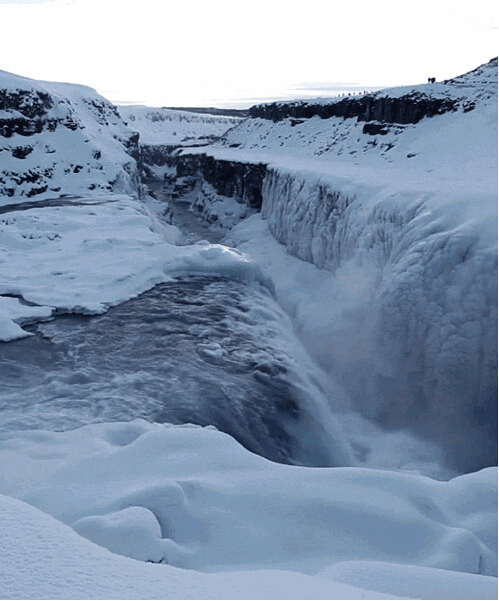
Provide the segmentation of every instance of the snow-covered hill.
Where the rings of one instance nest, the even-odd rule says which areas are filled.
[[[114,192],[138,195],[139,183],[136,160],[138,156],[138,135],[126,127],[115,107],[91,88],[78,85],[37,81],[0,71],[0,202],[5,203],[10,198],[32,197],[45,198],[68,194],[83,195]]]

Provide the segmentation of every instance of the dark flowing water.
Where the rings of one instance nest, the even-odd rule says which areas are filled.
[[[286,325],[272,309],[274,302],[266,291],[227,279],[208,277],[192,277],[161,285],[98,316],[59,316],[55,320],[31,327],[36,336],[0,345],[0,437],[17,430],[32,429],[67,430],[93,422],[130,420],[138,417],[157,422],[211,424],[230,434],[248,449],[275,461],[319,465],[335,463],[320,438],[309,425],[301,426],[304,408],[313,413],[313,402],[300,385],[293,358],[279,347]],[[303,450],[302,437],[308,439],[308,448]]]

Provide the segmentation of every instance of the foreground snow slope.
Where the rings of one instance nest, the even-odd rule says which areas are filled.
[[[136,161],[138,157],[137,134],[127,128],[115,107],[91,88],[79,85],[37,81],[0,71],[0,205],[12,201],[7,198],[33,197],[45,198],[68,194],[87,194],[91,191],[115,192],[137,195],[139,187],[138,171]]]
[[[116,555],[80,537],[71,529],[29,505],[0,494],[1,517],[0,522],[2,599],[257,599],[397,599],[401,597],[378,593],[318,577],[313,577],[289,571],[266,570],[217,574],[201,574],[192,570],[186,571],[167,566],[147,564]],[[481,579],[478,590],[483,591],[492,590],[491,584]],[[477,584],[468,578],[467,584],[460,590],[467,591]]]
[[[211,428],[174,427],[137,421],[128,423],[100,424],[65,433],[41,432],[23,433],[0,443],[0,492],[23,500],[72,527],[84,537],[118,554],[143,561],[164,562],[170,566],[143,566],[125,562],[79,540],[61,524],[19,502],[2,497],[4,525],[1,529],[3,562],[11,598],[34,596],[29,578],[18,578],[17,564],[31,552],[38,556],[47,592],[94,598],[94,587],[121,580],[111,598],[130,587],[126,598],[184,595],[184,586],[200,586],[195,595],[211,599],[211,585],[224,587],[238,579],[239,587],[234,596],[301,598],[346,598],[357,593],[324,584],[323,577],[382,593],[423,598],[495,598],[498,580],[481,574],[495,574],[497,558],[496,537],[497,469],[488,469],[443,483],[420,476],[354,468],[305,468],[275,464],[244,450],[232,438]],[[196,572],[230,572],[241,570],[272,570],[237,576],[203,576]],[[140,583],[154,572],[157,581],[139,592],[128,576],[133,572]],[[322,578],[299,581],[301,576],[274,572],[285,569]],[[253,582],[269,579],[268,592],[252,590]],[[295,582],[311,588],[290,590],[282,587]],[[167,580],[175,589],[173,594],[162,588]],[[96,567],[96,561],[103,561],[104,570]],[[168,567],[189,568],[188,573]],[[77,589],[67,588],[76,580]]]
[[[275,253],[264,253],[249,224],[239,224],[226,240],[269,266],[281,301],[296,318],[298,327],[312,354],[346,390],[354,409],[388,427],[415,429],[421,435],[442,442],[450,461],[462,472],[497,463],[496,441],[497,401],[497,59],[468,74],[440,84],[381,91],[373,96],[387,102],[403,99],[408,113],[415,104],[442,99],[445,110],[412,124],[402,116],[388,115],[381,121],[363,121],[364,116],[319,118],[248,119],[228,132],[223,142],[208,149],[191,149],[188,153],[204,153],[219,160],[268,165],[262,189],[262,216],[273,236],[293,255],[331,273],[335,294],[329,299],[321,297],[308,312],[303,303],[293,305],[285,290],[289,282]],[[217,205],[210,200],[210,213]]]

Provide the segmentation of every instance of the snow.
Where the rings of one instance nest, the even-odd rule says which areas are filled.
[[[196,143],[211,143],[213,139],[222,135],[230,128],[240,122],[242,118],[207,114],[198,114],[179,110],[163,108],[155,108],[139,105],[118,106],[119,112],[124,121],[128,123],[128,127],[139,132],[141,144],[149,145],[160,145],[187,146]]]
[[[0,219],[0,341],[31,335],[21,326],[62,312],[99,313],[179,275],[218,275],[265,288],[279,300],[314,359],[339,378],[330,382],[331,406],[315,417],[333,428],[331,439],[341,447],[345,438],[358,455],[344,460],[365,467],[313,468],[276,464],[250,453],[229,436],[209,427],[173,426],[142,421],[93,424],[67,432],[39,431],[10,432],[0,442],[0,573],[4,598],[159,598],[490,599],[497,595],[497,468],[487,468],[439,482],[419,472],[441,477],[445,459],[438,445],[412,435],[399,425],[387,432],[367,420],[379,411],[380,398],[364,374],[393,378],[407,349],[421,348],[429,376],[465,382],[476,391],[493,366],[497,236],[497,76],[485,67],[472,84],[466,77],[433,86],[431,92],[476,102],[475,108],[424,120],[416,126],[395,126],[384,136],[366,136],[353,120],[311,118],[300,124],[247,119],[231,130],[220,145],[198,150],[224,159],[269,164],[262,215],[250,216],[230,230],[225,246],[204,241],[187,246],[180,230],[163,222],[136,198],[135,163],[123,146],[132,133],[94,91],[77,85],[40,83],[1,72],[0,88],[46,92],[57,101],[49,117],[77,120],[77,130],[60,127],[24,139],[16,134],[3,142],[2,173],[10,175],[35,169],[54,169],[38,206],[22,204],[30,190],[27,181],[16,185],[16,196],[3,198]],[[158,121],[135,107],[135,122],[156,143],[150,123],[161,123],[161,144],[178,137],[217,135],[228,122],[200,117],[191,133],[184,121],[160,109]],[[326,236],[319,198],[334,198],[340,209],[334,237]],[[250,308],[251,317],[265,338],[274,310],[270,305]],[[456,405],[429,415],[437,430],[454,421]],[[459,444],[476,444],[464,421],[448,434]],[[35,149],[23,159],[15,158],[11,150],[28,141]],[[203,351],[214,358],[223,355],[223,347],[207,343]],[[486,360],[476,373],[467,369],[484,349]],[[55,191],[77,196],[48,203]],[[297,344],[289,355],[302,363]],[[312,389],[312,369],[302,383]],[[84,162],[83,179],[73,170]],[[223,198],[223,212],[235,206]],[[20,117],[10,110],[2,119]]]
[[[2,544],[3,594],[8,598],[31,598],[45,595],[93,598],[106,592],[106,598],[210,598],[228,595],[228,587],[239,586],[229,598],[391,598],[496,598],[498,580],[486,575],[495,573],[498,552],[490,533],[496,531],[497,469],[491,468],[446,482],[414,475],[355,468],[306,468],[272,463],[243,449],[232,438],[212,428],[159,425],[137,420],[129,423],[95,424],[70,432],[25,432],[0,443],[0,493],[16,498],[2,497]],[[35,569],[27,574],[24,565],[36,554]],[[85,541],[84,537],[112,551],[114,555]],[[151,566],[142,561],[169,564]],[[43,588],[34,588],[38,577]]]
[[[2,495],[0,501],[2,512],[0,536],[2,541],[0,549],[2,586],[2,597],[10,599],[242,599],[250,598],[261,599],[301,599],[313,597],[319,599],[397,599],[401,597],[373,593],[347,584],[333,583],[325,579],[287,571],[267,570],[252,572],[233,572],[218,574],[202,574],[192,570],[186,571],[167,566],[142,563],[114,554],[78,536],[72,529],[29,505]]]
[[[485,599],[494,597],[497,584],[494,578],[488,577],[481,577],[433,568],[424,568],[417,566],[404,566],[397,563],[358,561],[356,562],[340,562],[321,571],[319,575],[335,581],[344,583],[355,582],[357,586],[362,586],[381,593],[397,590],[397,594],[424,599]]]
[[[0,340],[8,340],[25,335],[16,324],[30,316],[49,317],[52,308],[67,312],[102,313],[108,307],[133,297],[161,282],[171,281],[175,276],[193,274],[218,274],[241,281],[257,282],[272,289],[269,277],[264,275],[258,266],[237,251],[220,245],[200,244],[188,246],[177,246],[183,239],[177,227],[162,224],[139,202],[128,197],[108,195],[108,198],[76,200],[69,205],[46,209],[41,206],[24,210],[12,210],[0,216],[0,235],[4,244],[0,249],[0,293],[1,321]],[[23,308],[6,295],[18,295],[38,308]]]

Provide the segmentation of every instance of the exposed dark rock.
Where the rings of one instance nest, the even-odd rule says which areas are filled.
[[[457,110],[458,100],[449,98],[434,98],[415,91],[400,97],[379,96],[375,93],[359,97],[348,97],[325,104],[306,101],[270,103],[254,106],[249,109],[250,117],[267,119],[277,122],[291,117],[292,126],[298,124],[300,119],[306,119],[316,116],[326,119],[332,117],[355,118],[359,121],[376,121],[384,123],[415,124],[425,117],[430,117],[450,111]]]
[[[30,154],[33,150],[33,146],[26,145],[28,146],[22,146],[16,147],[12,149],[12,156],[16,158],[23,159]]]
[[[379,134],[381,135],[385,135],[390,131],[386,124],[377,122],[369,122],[364,125],[362,130],[364,134],[375,135]]]
[[[6,118],[0,119],[0,136],[9,138],[14,134],[18,134],[24,136],[30,136],[43,131],[45,122],[44,120],[38,117],[32,119],[23,117],[13,117],[11,118]]]
[[[180,146],[176,145],[154,145],[140,144],[140,154],[142,163],[146,165],[153,165],[162,166],[170,164],[172,153]]]
[[[53,105],[53,101],[50,94],[34,90],[12,90],[0,89],[0,110],[10,110],[14,109],[26,118],[31,119],[38,117],[42,117]]]
[[[179,156],[171,156],[167,162],[169,166],[176,167],[178,177],[195,176],[200,176],[215,189],[218,194],[229,197],[235,197],[241,199],[249,208],[261,209],[262,201],[262,188],[263,180],[267,171],[267,166],[261,163],[255,164],[237,162],[219,159],[203,154],[184,154]]]

